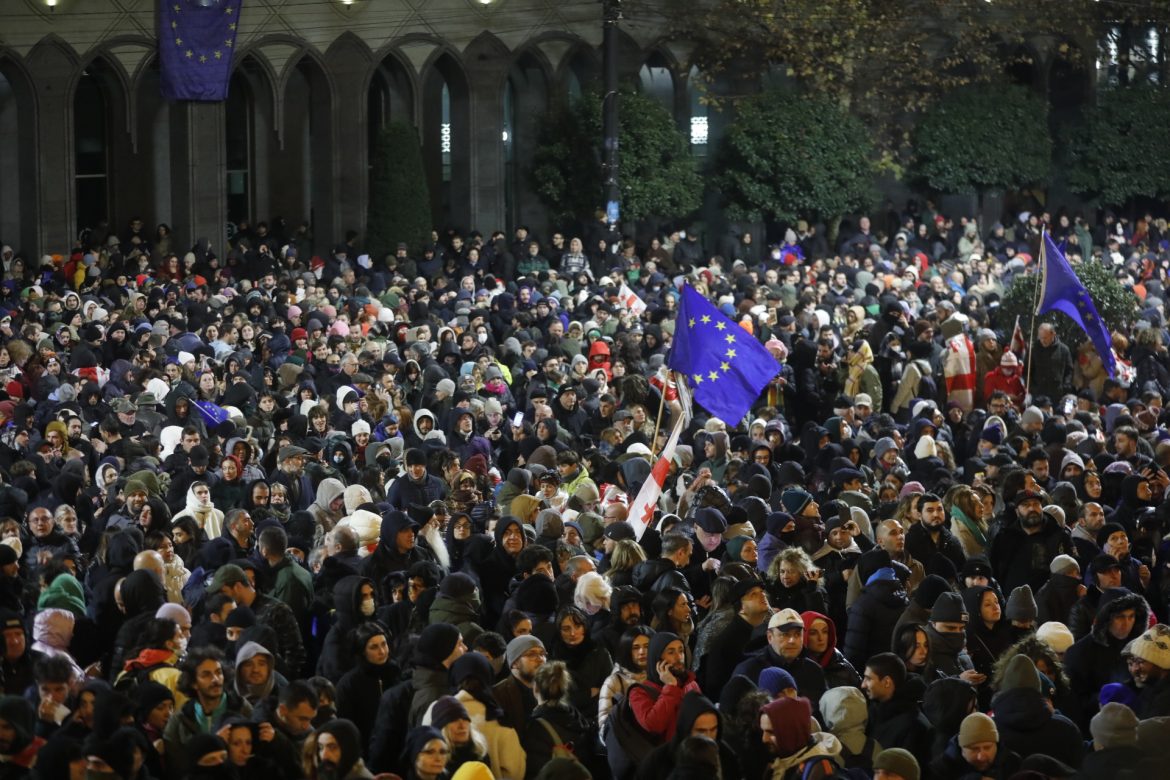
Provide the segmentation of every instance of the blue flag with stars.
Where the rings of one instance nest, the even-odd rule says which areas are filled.
[[[745,330],[718,311],[714,305],[688,284],[683,287],[676,330],[667,363],[670,368],[684,376],[693,393],[694,399],[712,414],[730,425],[739,424],[768,383],[780,370],[780,366],[764,346]]]
[[[1087,290],[1076,275],[1066,258],[1052,240],[1050,234],[1045,230],[1043,238],[1044,244],[1041,256],[1041,296],[1036,311],[1037,315],[1054,310],[1061,311],[1076,323],[1086,334],[1092,342],[1110,377],[1116,377],[1116,363],[1111,347],[1111,337]]]
[[[227,96],[242,0],[159,0],[159,53],[162,96],[168,100],[216,102],[225,100]]]

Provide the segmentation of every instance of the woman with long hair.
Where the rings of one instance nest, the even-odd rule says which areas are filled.
[[[597,711],[601,688],[612,668],[612,660],[608,651],[589,636],[588,619],[584,611],[576,606],[566,606],[558,611],[555,622],[558,633],[550,648],[550,658],[564,662],[574,681],[574,686],[570,696],[571,704],[581,712],[587,714]]]
[[[617,699],[626,695],[631,687],[646,680],[646,671],[649,643],[654,631],[648,627],[639,625],[628,628],[622,635],[618,645],[617,657],[610,674],[603,683],[599,699],[598,712],[598,731],[603,734],[606,722]]]
[[[682,640],[686,649],[687,661],[686,668],[693,669],[694,610],[690,594],[677,587],[667,587],[657,593],[652,602],[652,615],[650,625],[655,631],[664,631],[675,634]]]
[[[486,760],[495,777],[522,778],[526,776],[527,760],[516,730],[503,724],[501,720],[504,714],[492,691],[495,680],[494,672],[487,658],[479,653],[469,652],[457,659],[450,669],[450,680],[457,690],[454,697],[462,703],[470,717],[472,725],[484,738],[489,756]],[[423,717],[423,724],[429,724],[430,712]]]

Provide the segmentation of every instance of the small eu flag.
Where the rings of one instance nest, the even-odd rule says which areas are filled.
[[[714,305],[688,284],[683,288],[676,330],[666,365],[685,376],[696,400],[712,414],[730,425],[739,424],[768,383],[781,369],[769,351],[750,334],[719,312]]]
[[[225,100],[228,92],[242,0],[159,0],[159,51],[162,96],[168,100],[204,101],[216,102]]]
[[[1111,346],[1111,337],[1087,290],[1076,275],[1064,255],[1052,240],[1050,234],[1045,230],[1041,255],[1041,297],[1035,313],[1039,315],[1054,310],[1062,311],[1083,330],[1092,342],[1110,377],[1116,377],[1116,363]]]

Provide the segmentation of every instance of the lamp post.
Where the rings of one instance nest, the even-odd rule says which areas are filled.
[[[600,0],[603,4],[603,42],[604,76],[603,123],[604,142],[603,183],[608,228],[611,234],[617,233],[620,217],[619,152],[617,37],[618,24],[622,17],[622,0]]]

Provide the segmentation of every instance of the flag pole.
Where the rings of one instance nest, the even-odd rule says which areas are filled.
[[[658,410],[654,433],[651,443],[651,462],[653,462],[657,455],[656,447],[657,443],[657,438],[660,428],[664,409],[665,399],[669,385],[673,375],[673,370],[668,369],[660,393],[660,402]]]
[[[1036,310],[1039,304],[1039,297],[1042,281],[1042,277],[1046,264],[1046,227],[1043,227],[1038,260],[1038,272],[1036,276],[1035,288],[1030,326],[1029,340],[1027,346],[1027,373],[1025,387],[1025,400],[1030,399],[1030,384],[1032,368],[1032,360],[1035,349]]]

